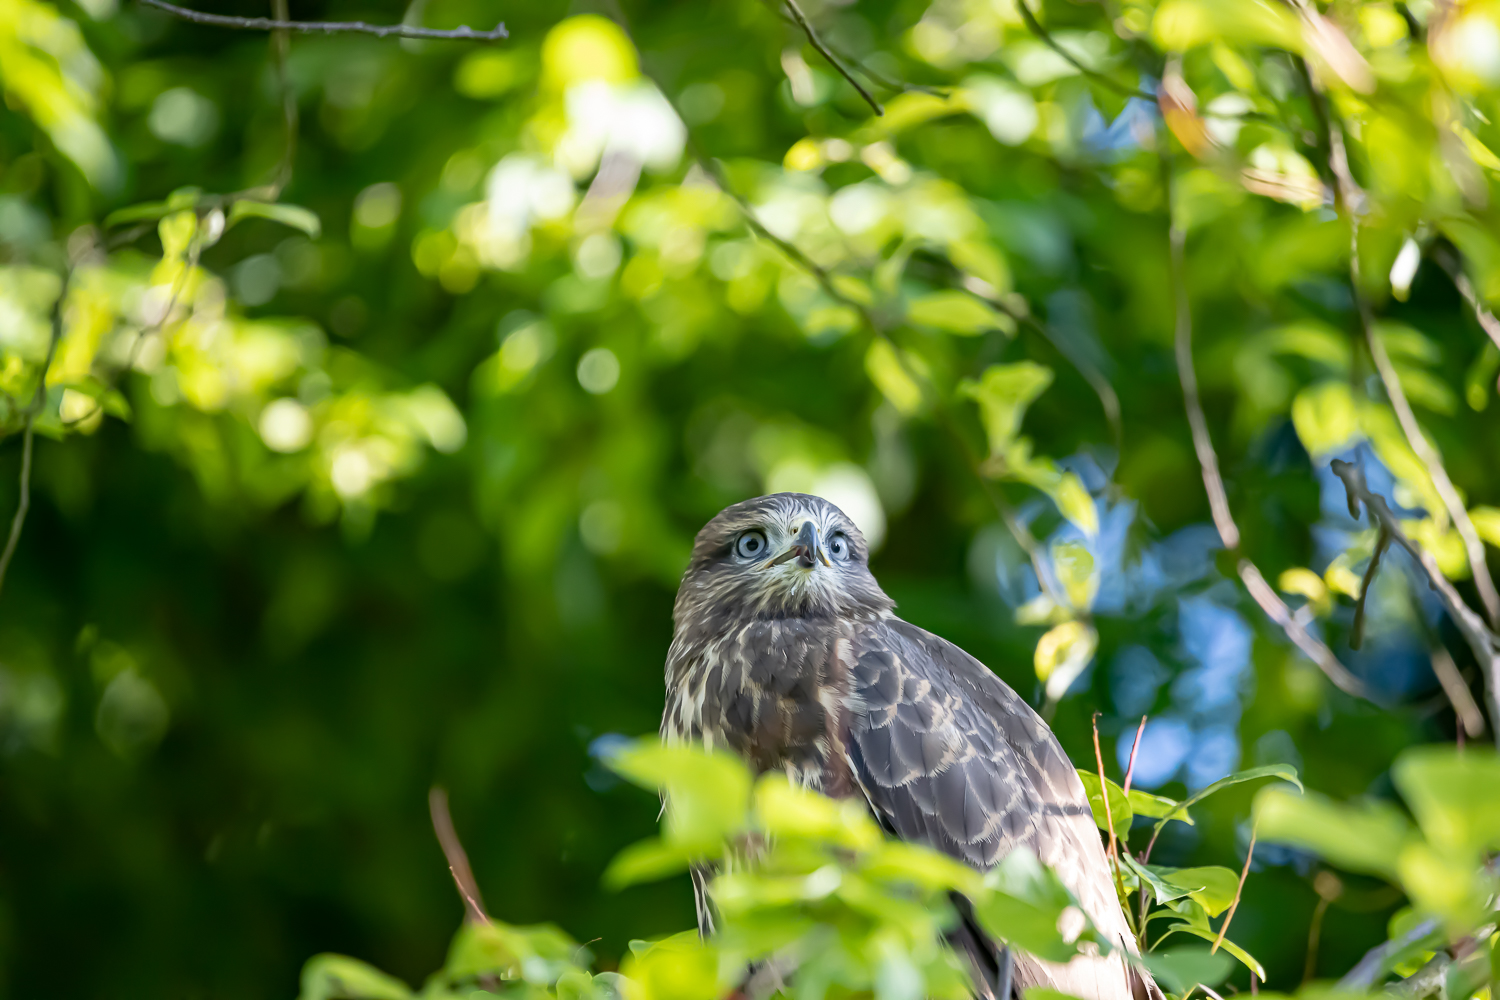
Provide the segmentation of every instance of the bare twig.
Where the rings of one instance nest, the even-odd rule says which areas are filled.
[[[1369,699],[1370,695],[1364,684],[1345,668],[1325,643],[1310,633],[1269,585],[1253,562],[1239,553],[1240,535],[1232,515],[1199,394],[1192,352],[1192,319],[1185,272],[1184,255],[1185,232],[1174,220],[1170,230],[1169,272],[1176,311],[1174,341],[1176,358],[1189,423],[1215,525],[1226,549],[1238,554],[1237,571],[1251,596],[1302,652],[1310,658],[1337,687],[1354,696]],[[1170,166],[1164,162],[1164,171],[1170,184]]]
[[[1148,717],[1143,715],[1136,731],[1129,755],[1122,791],[1128,796],[1132,785],[1134,768],[1138,749]]]
[[[1447,611],[1470,647],[1483,674],[1490,701],[1492,729],[1496,720],[1500,720],[1500,639],[1489,629],[1480,615],[1469,606],[1436,564],[1435,558],[1407,537],[1399,519],[1383,497],[1370,491],[1360,467],[1336,458],[1331,464],[1332,471],[1342,480],[1347,493],[1351,516],[1359,517],[1361,503],[1370,513],[1371,519],[1388,532],[1392,540],[1408,552],[1422,568],[1431,587],[1437,592]]]
[[[1086,77],[1092,79],[1125,96],[1135,97],[1155,103],[1155,97],[1140,89],[1123,84],[1087,66],[1058,42],[1045,27],[1041,25],[1029,7],[1027,0],[1017,0],[1016,6],[1027,26],[1040,40]]]
[[[795,0],[783,0],[785,7],[797,24],[807,36],[809,42],[845,80],[849,82],[859,94],[878,116],[884,116],[884,109],[877,99],[858,81],[838,56],[823,41],[816,30]]]
[[[1308,631],[1266,581],[1256,566],[1247,559],[1241,559],[1237,567],[1237,571],[1251,596],[1274,622],[1283,629],[1292,642],[1321,669],[1337,687],[1349,694],[1367,700],[1374,700],[1366,685],[1343,665],[1323,641]]]
[[[1091,718],[1094,748],[1100,786],[1100,794],[1106,818],[1109,846],[1108,855],[1113,867],[1117,889],[1122,905],[1122,911],[1125,915],[1128,923],[1132,923],[1130,911],[1123,905],[1125,900],[1125,887],[1119,859],[1120,850],[1114,827],[1108,791],[1109,786],[1103,762],[1098,730],[1099,712],[1095,712]],[[1132,933],[1136,932],[1135,928],[1131,927]]]
[[[1388,532],[1382,525],[1378,531],[1377,541],[1368,565],[1363,576],[1360,593],[1355,605],[1349,640],[1350,648],[1358,650],[1363,644],[1366,610],[1369,593],[1378,572],[1380,561],[1391,540]]]
[[[51,330],[45,357],[37,376],[37,384],[31,401],[26,408],[18,489],[18,502],[4,549],[0,554],[0,588],[2,588],[10,565],[17,549],[30,506],[30,484],[34,443],[35,420],[45,404],[47,376],[62,336],[65,304],[72,269],[71,264],[63,271],[58,296],[51,313]]]
[[[1484,732],[1484,718],[1451,655],[1443,646],[1437,645],[1431,650],[1430,658],[1434,673],[1453,707],[1463,732],[1471,738],[1478,738]]]
[[[392,25],[374,25],[358,21],[294,21],[277,18],[244,17],[210,14],[182,7],[160,0],[139,0],[142,4],[194,23],[241,30],[264,31],[291,31],[305,33],[361,33],[381,37],[444,40],[498,41],[509,37],[503,22],[490,31],[477,31],[465,25],[449,31],[402,24]]]
[[[1230,510],[1216,455],[1201,402],[1192,353],[1192,317],[1185,272],[1185,230],[1174,220],[1169,233],[1170,251],[1169,267],[1173,289],[1175,320],[1174,344],[1177,366],[1194,447],[1199,463],[1215,526],[1226,549],[1237,550],[1240,545],[1240,535]]]
[[[1370,353],[1408,443],[1426,469],[1447,511],[1464,543],[1474,581],[1492,627],[1500,627],[1500,599],[1487,565],[1484,544],[1473,525],[1463,501],[1447,473],[1441,457],[1423,432],[1406,397],[1397,372],[1375,328],[1368,306],[1359,290],[1356,253],[1353,257],[1355,295],[1361,304],[1360,312]]]
[[[1454,257],[1445,251],[1440,251],[1433,256],[1450,276],[1457,289],[1473,311],[1481,327],[1496,347],[1500,347],[1500,321],[1484,304],[1461,265]]]
[[[429,791],[429,808],[434,831],[446,858],[448,866],[460,894],[465,901],[467,918],[471,923],[486,924],[491,922],[483,904],[479,888],[473,874],[465,851],[456,833],[449,810],[447,793],[442,787],[434,786]]]
[[[1240,902],[1246,879],[1251,866],[1256,839],[1256,828],[1253,824],[1245,861],[1232,902],[1211,949],[1211,953],[1217,952],[1224,941],[1227,930],[1234,917]]]

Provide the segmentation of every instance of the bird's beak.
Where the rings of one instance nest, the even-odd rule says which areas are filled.
[[[773,566],[795,558],[799,566],[812,569],[819,562],[826,566],[831,566],[831,562],[823,546],[818,532],[812,521],[805,521],[797,536],[787,550],[775,558],[768,565]]]

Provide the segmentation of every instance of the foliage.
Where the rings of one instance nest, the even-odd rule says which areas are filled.
[[[673,593],[697,527],[723,505],[766,490],[812,490],[844,506],[874,543],[874,570],[909,619],[969,648],[1049,715],[1117,842],[1152,840],[1148,859],[1120,850],[1120,887],[1161,977],[1174,990],[1247,971],[1177,950],[1234,916],[1234,956],[1277,989],[1344,972],[1383,940],[1400,975],[1452,952],[1449,1000],[1479,989],[1493,817],[1480,809],[1493,758],[1407,747],[1494,736],[1499,607],[1484,560],[1500,542],[1500,432],[1493,418],[1500,302],[1500,9],[1492,3],[904,0],[496,6],[468,0],[369,10],[330,0],[293,17],[509,27],[504,43],[248,33],[189,24],[136,3],[0,1],[0,510],[22,512],[0,558],[0,993],[285,995],[308,953],[374,955],[407,980],[438,964],[456,902],[434,860],[421,795],[435,778],[452,788],[482,882],[521,920],[555,921],[651,992],[691,991],[694,968],[725,982],[751,944],[625,943],[688,926],[687,864],[750,830],[776,829],[775,847],[741,878],[743,935],[784,887],[834,864],[840,880],[910,904],[961,885],[998,922],[1014,892],[947,866],[914,885],[877,866],[936,862],[857,831],[859,818],[718,763],[605,752],[654,724]],[[835,888],[788,905],[803,921],[868,936],[820,954],[844,989],[956,991],[937,939],[943,905],[889,926]],[[547,931],[466,929],[433,990],[464,990],[491,975],[563,998],[629,990]],[[346,958],[308,965],[306,995],[402,995],[403,987]],[[660,839],[639,843],[654,815],[599,759],[674,801]],[[1392,517],[1378,525],[1331,469],[1351,460]],[[1319,791],[1300,798],[1221,782],[1293,773]],[[1123,786],[1089,752],[1094,711]],[[1262,840],[1235,909],[1252,829]]]

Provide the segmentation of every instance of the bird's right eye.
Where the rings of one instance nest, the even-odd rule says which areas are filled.
[[[765,536],[761,531],[752,529],[740,535],[735,546],[735,554],[742,559],[755,559],[763,557],[768,549],[768,545]]]

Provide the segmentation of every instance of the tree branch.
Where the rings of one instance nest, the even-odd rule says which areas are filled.
[[[1359,518],[1361,504],[1370,512],[1371,520],[1412,556],[1422,568],[1430,585],[1438,594],[1447,611],[1470,647],[1483,674],[1491,703],[1492,731],[1496,720],[1500,718],[1500,642],[1478,613],[1468,606],[1454,586],[1441,571],[1432,555],[1413,542],[1406,534],[1399,519],[1382,496],[1369,491],[1361,467],[1335,458],[1331,464],[1332,471],[1342,480],[1346,490],[1351,516]]]
[[[877,116],[884,116],[884,109],[876,99],[853,75],[840,59],[822,40],[816,30],[795,0],[784,0],[785,7],[797,24],[805,33],[809,42],[845,80],[851,84],[859,94],[874,111]]]
[[[212,14],[181,7],[161,0],[139,0],[143,4],[192,23],[242,30],[261,31],[291,31],[305,33],[360,33],[382,37],[442,40],[466,40],[491,42],[509,38],[503,21],[490,31],[477,31],[465,25],[449,31],[402,24],[392,25],[374,25],[358,21],[308,22],[256,17],[252,18]]]
[[[449,870],[465,903],[468,921],[485,925],[491,922],[483,904],[479,888],[473,874],[465,851],[457,835],[452,821],[445,789],[434,785],[429,791],[429,807],[433,828],[448,863]]]
[[[1185,273],[1184,254],[1185,232],[1173,221],[1170,231],[1169,273],[1175,306],[1174,341],[1176,360],[1191,432],[1215,524],[1225,548],[1237,555],[1237,571],[1250,595],[1301,651],[1311,659],[1337,687],[1354,696],[1371,700],[1367,687],[1343,665],[1324,642],[1312,635],[1268,584],[1257,567],[1239,552],[1241,537],[1232,515],[1199,394],[1192,353],[1192,320]]]
[[[1445,251],[1441,250],[1433,256],[1449,275],[1457,289],[1473,311],[1481,327],[1496,347],[1500,347],[1500,319],[1496,318],[1479,297],[1472,283],[1458,261]]]

